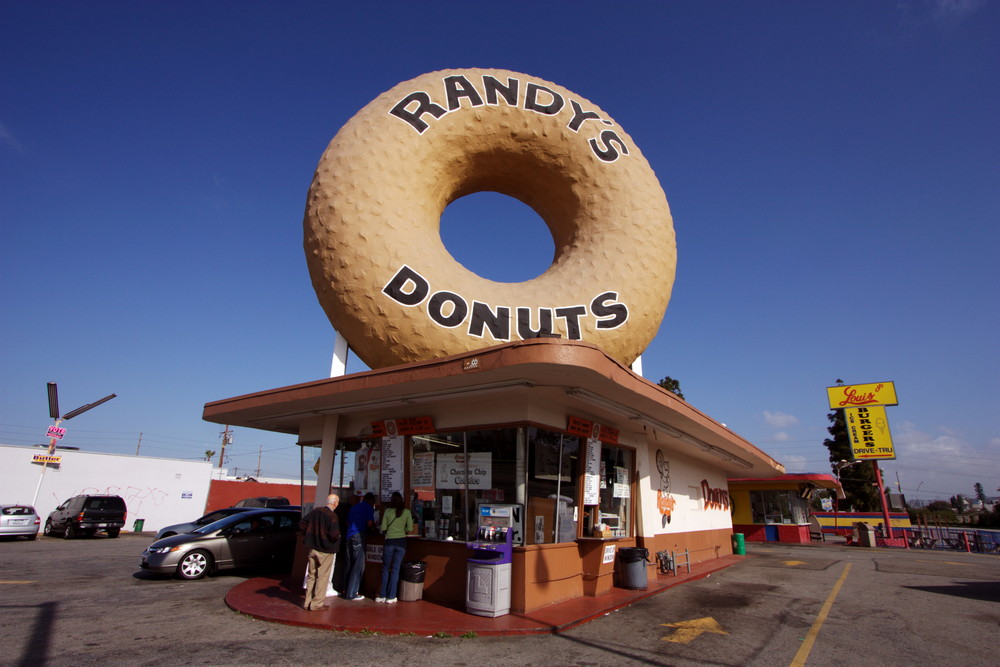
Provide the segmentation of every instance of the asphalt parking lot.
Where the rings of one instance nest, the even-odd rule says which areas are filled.
[[[384,665],[756,665],[931,664],[1000,665],[1000,652],[995,639],[1000,628],[1000,557],[967,553],[868,549],[838,545],[750,545],[747,560],[707,578],[681,585],[559,635],[523,637],[407,637],[325,631],[268,623],[237,614],[223,604],[226,591],[257,572],[226,573],[192,582],[152,577],[138,568],[139,554],[151,538],[124,532],[118,540],[104,537],[72,541],[41,537],[36,542],[0,540],[0,637],[4,638],[1,665],[258,665],[373,663]]]

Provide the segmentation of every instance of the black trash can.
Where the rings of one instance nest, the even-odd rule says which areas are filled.
[[[426,573],[426,562],[422,561],[411,561],[402,563],[400,571],[400,584],[398,594],[398,599],[402,601],[416,601],[422,599],[422,593],[424,581]]]
[[[617,550],[618,564],[618,587],[637,590],[645,590],[648,586],[647,561],[648,557],[648,549],[624,547]]]

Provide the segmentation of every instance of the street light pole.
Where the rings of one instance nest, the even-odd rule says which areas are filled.
[[[57,383],[48,381],[47,386],[48,401],[50,417],[56,420],[50,431],[50,440],[48,448],[48,456],[52,457],[56,448],[56,442],[61,436],[59,432],[59,426],[62,421],[67,421],[87,411],[116,397],[118,394],[111,394],[92,403],[86,404],[67,413],[59,418]],[[35,506],[48,463],[48,458],[42,463],[42,469],[32,502]]]
[[[890,519],[890,514],[879,467],[876,460],[872,460],[872,464],[875,476],[880,498],[882,505],[883,515],[885,523],[886,535],[888,539],[893,539],[893,534]]]

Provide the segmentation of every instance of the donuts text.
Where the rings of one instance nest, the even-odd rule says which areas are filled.
[[[606,291],[593,298],[589,305],[575,305],[546,308],[495,306],[475,300],[471,302],[457,293],[444,290],[432,292],[429,281],[407,265],[403,265],[381,291],[402,306],[415,307],[424,304],[429,318],[437,325],[446,328],[455,328],[467,323],[467,334],[482,339],[488,331],[493,340],[510,341],[514,332],[519,339],[529,339],[556,333],[554,325],[560,319],[567,339],[582,340],[582,318],[592,317],[596,319],[595,327],[600,330],[616,329],[628,320],[629,310],[625,304],[618,301],[618,292]]]

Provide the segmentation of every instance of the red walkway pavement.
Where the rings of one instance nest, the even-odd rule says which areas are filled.
[[[743,560],[743,556],[727,556],[691,566],[692,572],[681,571],[677,576],[651,574],[647,590],[632,590],[616,588],[598,597],[585,597],[544,607],[525,614],[513,613],[494,618],[476,616],[458,609],[423,600],[390,604],[380,604],[369,598],[363,601],[346,601],[338,597],[328,599],[329,609],[307,612],[301,608],[303,595],[285,588],[280,577],[256,577],[236,586],[226,595],[226,603],[231,609],[261,620],[329,630],[391,634],[411,633],[421,636],[441,633],[456,636],[471,632],[481,635],[514,635],[556,633],[569,629],[685,582],[699,579]]]

